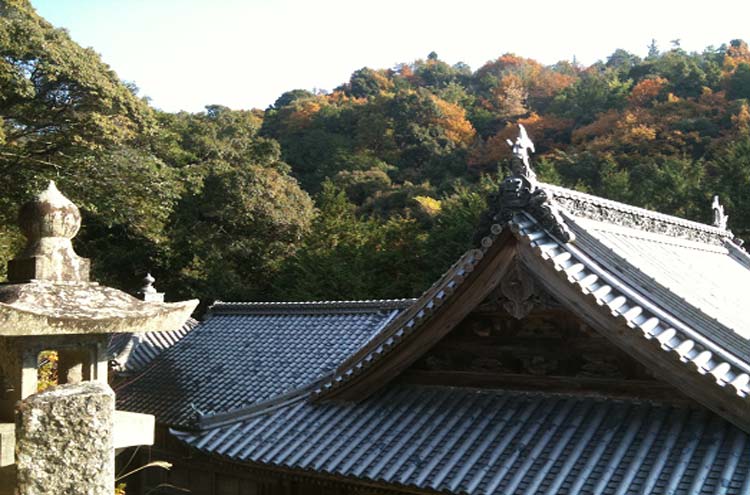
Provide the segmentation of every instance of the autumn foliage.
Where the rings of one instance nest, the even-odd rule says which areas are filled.
[[[750,51],[742,39],[692,54],[677,47],[661,52],[653,45],[645,57],[620,50],[586,68],[572,60],[546,65],[516,54],[501,54],[475,70],[463,63],[449,64],[433,52],[421,59],[384,68],[361,67],[330,91],[289,89],[265,109],[241,110],[208,104],[202,113],[167,113],[151,107],[132,85],[123,84],[95,52],[78,46],[64,30],[55,28],[39,17],[28,0],[7,1],[0,29],[0,144],[0,267],[22,247],[23,237],[14,226],[16,207],[51,177],[81,206],[86,226],[75,241],[81,254],[92,258],[98,281],[130,289],[147,270],[155,274],[160,288],[174,298],[231,299],[366,299],[417,295],[432,282],[472,243],[474,227],[487,199],[510,164],[509,140],[523,123],[537,147],[531,162],[540,179],[700,221],[710,221],[710,197],[719,193],[730,217],[730,226],[738,236],[750,236]]]

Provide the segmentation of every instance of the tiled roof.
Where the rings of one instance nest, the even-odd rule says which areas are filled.
[[[688,326],[691,321],[687,312],[682,312],[669,305],[660,306],[652,295],[660,293],[653,278],[634,281],[627,272],[628,267],[614,263],[608,265],[606,260],[592,261],[594,253],[587,249],[586,240],[578,239],[575,245],[561,243],[544,232],[533,219],[519,215],[513,226],[520,239],[528,244],[538,256],[560,273],[584,295],[595,299],[599,305],[610,309],[613,317],[623,320],[646,341],[652,341],[672,357],[680,360],[693,370],[711,377],[717,385],[728,388],[741,398],[747,397],[750,390],[750,363],[734,355],[735,348],[716,344],[716,335],[709,334],[703,326]],[[665,269],[678,274],[682,268],[676,265]],[[656,245],[653,250],[655,258],[661,255]],[[679,259],[674,257],[673,262],[679,263]],[[740,271],[744,271],[744,267],[737,267]]]
[[[302,400],[222,426],[208,427],[199,434],[174,432],[186,443],[205,452],[226,457],[236,461],[448,493],[489,494],[750,494],[750,437],[713,413],[683,406],[556,395],[423,386],[394,385],[361,403],[312,403]]]
[[[174,346],[166,350],[139,375],[117,389],[118,409],[155,414],[161,423],[188,427],[194,425],[196,418],[206,414],[229,413],[259,404],[313,384],[365,343],[406,306],[412,304],[412,299],[362,302],[278,303],[272,312],[267,311],[269,304],[216,304],[207,318]]]
[[[117,334],[112,336],[108,348],[108,354],[112,357],[111,361],[117,372],[125,374],[136,372],[142,369],[166,349],[174,345],[198,325],[198,321],[190,317],[181,328],[174,330],[155,332],[148,332],[144,334]]]
[[[664,351],[665,359],[674,359],[685,364],[685,373],[697,373],[750,407],[750,342],[746,336],[749,319],[739,309],[750,305],[750,291],[737,289],[750,280],[749,256],[735,244],[731,232],[552,186],[542,185],[548,198],[547,212],[559,205],[562,213],[553,218],[574,235],[568,243],[550,232],[542,220],[522,209],[513,212],[507,223],[492,223],[481,243],[481,249],[470,250],[400,318],[388,327],[373,341],[378,343],[362,350],[316,390],[316,395],[324,396],[362,375],[396,350],[430,318],[467,279],[467,273],[480,268],[486,253],[509,229],[523,245],[530,247],[530,255],[553,269],[585,298],[593,298],[600,307],[608,308],[614,320],[624,322],[645,345],[653,345]]]

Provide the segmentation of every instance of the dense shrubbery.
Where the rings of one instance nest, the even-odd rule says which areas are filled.
[[[750,231],[750,51],[743,41],[689,54],[677,47],[662,53],[653,46],[645,60],[622,50],[587,68],[564,62],[549,67],[508,53],[473,72],[466,64],[448,65],[432,53],[426,59],[384,70],[362,68],[328,95],[298,89],[284,93],[266,111],[246,111],[210,106],[200,114],[166,114],[150,108],[92,52],[73,43],[66,33],[41,20],[25,0],[0,0],[0,182],[0,256],[6,261],[21,242],[13,224],[16,205],[51,177],[84,210],[85,227],[77,242],[80,253],[93,257],[98,279],[127,289],[144,271],[151,270],[171,296],[236,299],[292,299],[401,297],[415,295],[427,286],[472,242],[472,231],[498,173],[508,165],[509,149],[505,141],[516,133],[516,123],[523,123],[538,146],[535,167],[543,180],[706,222],[710,217],[710,196],[720,194],[731,217],[731,227],[742,236]]]

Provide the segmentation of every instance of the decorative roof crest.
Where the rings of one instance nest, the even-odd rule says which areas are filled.
[[[519,123],[519,134],[514,143],[509,139],[505,140],[511,148],[514,156],[511,170],[513,177],[524,177],[532,183],[536,183],[536,175],[531,168],[529,160],[529,151],[535,154],[535,148],[534,144],[528,135],[524,126]]]
[[[536,219],[546,230],[564,242],[571,242],[576,237],[568,228],[554,203],[544,189],[538,187],[536,175],[531,168],[529,158],[529,151],[534,152],[535,148],[523,125],[519,124],[519,134],[515,142],[507,141],[512,148],[514,157],[510,175],[503,180],[497,193],[492,195],[488,200],[489,208],[483,216],[480,225],[480,230],[477,234],[477,239],[481,245],[491,244],[491,240],[485,241],[484,237],[488,231],[497,231],[513,220],[514,214],[522,212],[526,212]]]
[[[729,217],[724,212],[724,207],[720,204],[718,195],[714,195],[713,200],[712,207],[714,218],[713,222],[713,226],[723,230],[727,230],[728,219]]]

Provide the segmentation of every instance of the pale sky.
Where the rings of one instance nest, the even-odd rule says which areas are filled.
[[[368,0],[97,0],[31,0],[38,12],[55,26],[67,28],[80,45],[93,47],[123,80],[135,82],[156,107],[169,111],[201,111],[206,104],[220,104],[235,108],[267,108],[282,92],[297,88],[330,90],[346,81],[353,71],[362,67],[387,68],[427,56],[433,50],[450,65],[462,60],[474,69],[508,51],[549,64],[574,57],[585,65],[606,57],[619,47],[644,57],[652,37],[664,51],[678,38],[683,49],[696,52],[738,38],[750,41],[750,0],[729,0],[712,2],[644,0],[613,1],[551,0],[518,1],[496,0]]]

